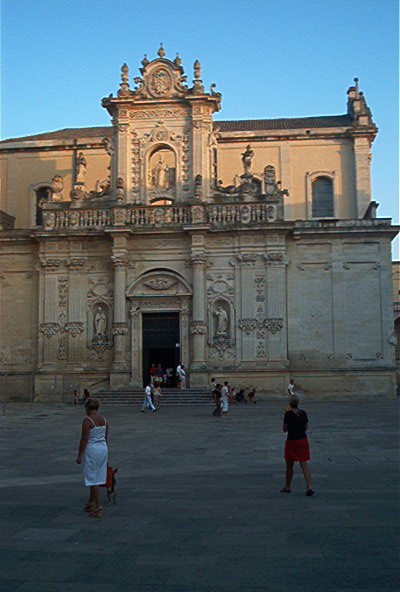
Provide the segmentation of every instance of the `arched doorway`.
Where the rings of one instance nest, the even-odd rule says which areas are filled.
[[[131,301],[130,313],[131,319],[131,384],[135,387],[142,387],[149,379],[150,365],[161,363],[164,368],[173,365],[173,381],[175,385],[175,368],[181,360],[189,367],[189,312],[192,295],[191,288],[178,273],[165,269],[154,269],[144,274],[134,281],[127,291],[127,296]]]

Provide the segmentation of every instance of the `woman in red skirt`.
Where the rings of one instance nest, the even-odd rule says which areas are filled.
[[[311,497],[314,493],[311,484],[311,473],[307,463],[310,458],[309,445],[306,433],[308,426],[308,418],[306,412],[298,408],[299,403],[299,399],[296,395],[292,395],[289,400],[289,407],[284,416],[283,427],[283,431],[288,433],[285,445],[285,451],[284,456],[286,463],[286,476],[285,485],[281,490],[282,493],[291,493],[291,484],[293,476],[293,472],[294,462],[299,462],[306,482],[306,495]]]

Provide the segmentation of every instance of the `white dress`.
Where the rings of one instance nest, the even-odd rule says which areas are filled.
[[[106,440],[106,424],[103,426],[96,426],[93,420],[89,417],[94,427],[90,429],[88,442],[83,457],[83,469],[85,486],[102,485],[106,483],[108,452]]]

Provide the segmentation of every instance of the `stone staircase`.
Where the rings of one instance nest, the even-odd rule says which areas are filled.
[[[163,388],[162,393],[161,406],[179,406],[212,405],[210,393],[208,389],[189,389],[183,390],[171,388]],[[104,405],[132,405],[141,406],[144,399],[144,389],[139,389],[112,391],[101,391],[93,395]]]

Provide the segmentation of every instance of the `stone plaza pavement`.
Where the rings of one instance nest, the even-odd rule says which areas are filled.
[[[302,402],[310,418],[311,465],[315,497],[304,497],[305,483],[297,466],[291,494],[280,494],[284,476],[282,418],[285,400],[232,406],[227,419],[211,417],[211,407],[164,407],[158,412],[141,414],[139,408],[102,406],[110,425],[110,464],[119,466],[117,506],[105,507],[103,520],[90,519],[82,510],[86,495],[80,468],[75,462],[83,408],[34,406],[31,414],[25,405],[11,405],[0,419],[1,449],[0,592],[262,592],[299,592],[334,591],[393,592],[399,589],[399,466],[398,399],[372,400],[357,402]]]

